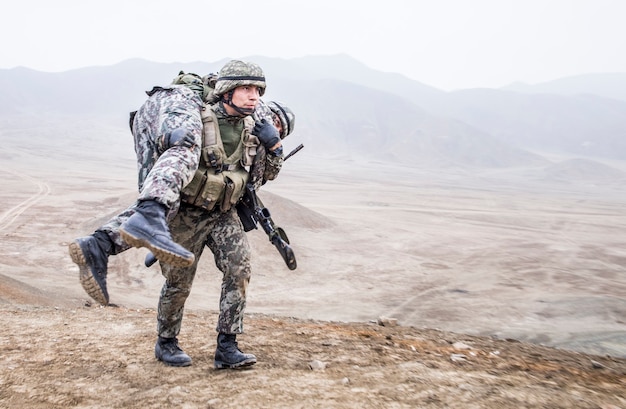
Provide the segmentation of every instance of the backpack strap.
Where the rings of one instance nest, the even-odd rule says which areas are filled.
[[[210,146],[214,145],[218,143],[219,126],[216,114],[210,107],[204,106],[201,113],[203,125],[203,146]],[[220,144],[222,139],[219,139]]]
[[[219,126],[216,114],[211,108],[205,105],[202,110],[201,114],[203,125],[203,148],[214,146],[218,144],[223,149],[221,138],[218,138],[219,132]],[[213,150],[202,149],[204,159],[209,166],[216,169],[221,168],[220,158],[217,158]]]
[[[242,162],[243,166],[251,166],[254,161],[257,152],[257,148],[260,144],[258,139],[255,135],[251,134],[255,124],[255,119],[251,116],[247,116],[244,120],[244,127],[245,131],[243,135],[243,146],[244,150],[242,154]]]

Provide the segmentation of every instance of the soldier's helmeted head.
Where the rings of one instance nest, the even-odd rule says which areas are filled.
[[[214,93],[218,96],[222,96],[240,86],[247,85],[254,85],[258,87],[260,96],[264,95],[266,86],[265,77],[263,72],[259,65],[254,63],[237,60],[231,60],[223,66],[219,72],[216,80]]]
[[[214,96],[221,99],[222,102],[233,107],[237,111],[242,114],[248,115],[252,114],[253,110],[236,106],[232,104],[232,96],[235,89],[242,86],[253,86],[257,87],[260,96],[264,95],[266,87],[265,77],[261,67],[254,63],[237,60],[231,60],[222,67],[215,82],[215,88],[213,92]]]
[[[274,124],[279,131],[281,140],[287,136],[293,132],[295,124],[295,115],[292,110],[283,103],[278,101],[271,101],[267,103],[268,107],[272,112],[277,120],[276,120]]]

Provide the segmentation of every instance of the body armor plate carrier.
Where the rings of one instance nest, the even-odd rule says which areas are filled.
[[[249,173],[247,169],[253,162],[259,142],[256,136],[252,135],[251,131],[254,126],[254,121],[252,117],[248,116],[244,118],[244,125],[239,143],[234,153],[227,157],[224,148],[220,134],[219,124],[216,114],[210,106],[205,106],[202,112],[203,128],[203,139],[199,166],[191,182],[182,189],[181,198],[184,202],[209,210],[213,210],[217,204],[222,212],[228,211],[240,198],[249,179]]]

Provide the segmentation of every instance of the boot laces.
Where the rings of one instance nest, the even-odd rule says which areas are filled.
[[[232,353],[235,352],[243,353],[238,347],[238,343],[236,340],[232,340],[227,343],[219,345],[219,348],[223,351]]]
[[[166,349],[169,353],[173,355],[178,352],[182,352],[182,349],[179,347],[177,337],[172,339],[165,342],[161,343],[162,348]]]

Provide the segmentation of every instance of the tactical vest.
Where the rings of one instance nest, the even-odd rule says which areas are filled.
[[[212,211],[218,204],[220,211],[225,212],[238,202],[243,193],[244,188],[249,179],[249,173],[247,169],[253,163],[259,141],[257,137],[251,134],[254,124],[254,119],[250,116],[244,117],[244,125],[238,145],[234,152],[227,157],[223,145],[217,116],[210,106],[205,106],[202,112],[203,130],[203,140],[199,165],[191,182],[181,190],[181,199],[185,202]]]

